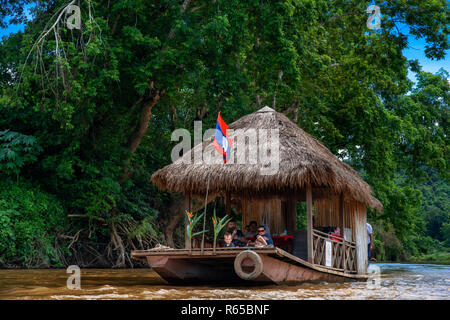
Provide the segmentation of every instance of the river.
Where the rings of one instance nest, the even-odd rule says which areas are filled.
[[[97,299],[248,299],[349,299],[431,299],[450,300],[450,265],[416,264],[381,264],[375,264],[380,268],[381,272],[378,284],[370,287],[364,282],[349,282],[336,284],[328,283],[275,286],[255,287],[208,287],[204,286],[190,287],[180,287],[167,285],[156,273],[149,269],[81,269],[81,290],[71,290],[67,288],[66,283],[68,276],[65,269],[50,269],[28,270],[20,269],[0,270],[0,299],[86,299],[90,300]]]

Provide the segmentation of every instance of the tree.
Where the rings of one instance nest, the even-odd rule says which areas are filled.
[[[416,62],[407,61],[401,51],[408,46],[407,37],[399,32],[398,23],[406,24],[413,34],[425,38],[428,44],[427,55],[440,60],[448,48],[448,4],[445,0],[405,1],[390,1],[380,4],[383,15],[382,30],[375,33],[366,28],[368,1],[281,0],[275,1],[144,0],[103,2],[103,1],[40,1],[34,8],[32,21],[28,22],[25,31],[4,39],[0,46],[0,127],[34,137],[43,150],[35,161],[23,166],[24,178],[38,183],[46,190],[63,200],[75,232],[82,230],[78,241],[89,243],[99,258],[118,266],[132,263],[127,252],[134,247],[146,247],[160,241],[177,244],[177,224],[183,211],[177,197],[159,191],[149,185],[149,178],[155,170],[170,162],[171,132],[176,127],[192,128],[194,119],[203,120],[203,128],[213,127],[217,113],[220,109],[230,122],[265,105],[284,113],[358,170],[373,187],[375,194],[386,206],[383,215],[370,214],[372,219],[384,219],[391,223],[400,239],[414,225],[420,194],[412,186],[425,176],[426,167],[433,168],[445,176],[448,170],[448,85],[445,72],[435,75],[422,73]],[[82,29],[66,29],[64,10],[70,3],[81,7]],[[3,23],[7,14],[17,20],[25,18],[19,7],[29,1],[6,1],[0,12]],[[419,73],[419,84],[414,89],[407,77],[408,68]],[[397,179],[406,174],[404,182]]]

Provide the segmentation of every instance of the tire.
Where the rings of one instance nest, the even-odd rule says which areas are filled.
[[[234,261],[234,268],[235,272],[241,279],[246,280],[252,280],[258,277],[262,273],[263,269],[263,263],[261,258],[255,251],[247,250],[242,252],[237,255]],[[253,271],[249,273],[245,272],[242,268],[242,264],[243,260],[248,258],[252,260],[255,267]]]

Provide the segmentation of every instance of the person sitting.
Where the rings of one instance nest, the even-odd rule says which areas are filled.
[[[246,245],[246,241],[244,235],[243,237],[242,231],[237,229],[236,226],[236,221],[232,220],[230,221],[229,221],[227,225],[226,232],[230,233],[232,236],[232,240],[233,244],[237,247],[242,247]]]
[[[255,237],[257,233],[257,222],[252,220],[246,228],[246,232],[244,234],[245,237]],[[248,226],[248,231],[247,229]]]
[[[248,224],[245,228],[244,237],[249,237],[250,235],[250,227]]]
[[[330,233],[330,238],[333,240],[337,241],[341,241],[340,236],[340,228],[338,227],[336,227],[334,231],[334,233]]]
[[[227,233],[224,234],[224,239],[225,243],[224,247],[235,247],[234,243],[232,242],[233,238],[232,240],[232,234],[227,232]]]
[[[257,236],[255,241],[254,243],[254,247],[266,247],[267,245],[267,243],[263,237],[259,236]]]
[[[273,241],[271,237],[266,231],[265,226],[262,225],[257,228],[257,233],[256,240],[253,242],[249,240],[248,243],[249,246],[254,245],[255,247],[259,247],[272,246],[274,245]]]

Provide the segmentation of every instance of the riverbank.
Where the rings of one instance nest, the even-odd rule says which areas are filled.
[[[428,254],[417,257],[411,257],[404,261],[373,261],[371,262],[378,263],[391,263],[412,264],[431,264],[450,265],[450,252],[440,252],[438,253]]]
[[[413,257],[409,259],[407,263],[426,263],[441,264],[450,265],[450,252],[441,252],[437,253],[429,254],[418,257]]]

